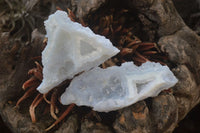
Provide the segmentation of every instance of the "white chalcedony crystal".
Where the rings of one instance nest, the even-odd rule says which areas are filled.
[[[74,78],[70,85],[62,95],[61,98],[61,103],[65,105],[72,103],[74,103],[80,106],[83,105],[93,107],[93,110],[102,112],[106,112],[116,110],[130,105],[146,98],[151,97],[157,96],[162,90],[167,89],[173,86],[178,82],[176,78],[167,66],[163,66],[157,63],[148,62],[139,67],[135,66],[133,62],[123,63],[120,67],[115,66],[104,69],[97,67]]]
[[[62,11],[58,11],[53,14],[49,16],[48,20],[45,21],[45,27],[47,32],[48,42],[46,47],[42,53],[43,75],[43,80],[41,84],[37,89],[42,93],[47,93],[51,89],[59,84],[64,80],[73,78],[73,76],[83,71],[86,71],[101,64],[106,60],[115,55],[120,51],[113,46],[111,42],[103,36],[97,35],[92,32],[88,27],[83,27],[81,24],[71,21],[66,12]]]

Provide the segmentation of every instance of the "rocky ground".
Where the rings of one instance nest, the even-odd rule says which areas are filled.
[[[172,132],[176,126],[174,133],[193,133],[200,132],[199,124],[200,105],[196,106],[200,101],[199,94],[200,76],[198,73],[200,72],[199,53],[199,48],[200,40],[198,36],[200,33],[200,12],[198,3],[194,0],[174,0],[175,6],[182,18],[181,19],[173,6],[171,0],[163,2],[162,0],[143,0],[139,1],[135,0],[128,0],[127,4],[123,4],[131,10],[137,12],[139,22],[138,29],[144,32],[147,40],[158,42],[162,50],[169,53],[169,63],[175,74],[179,78],[180,82],[173,88],[174,94],[165,92],[154,98],[145,100],[119,111],[115,119],[112,118],[113,126],[108,123],[96,123],[90,120],[78,121],[78,116],[75,114],[71,115],[59,128],[57,132],[71,131],[88,132],[101,132],[105,131],[112,132],[151,132],[155,131],[160,132]],[[22,4],[15,1],[7,0],[7,5],[4,1],[0,1],[0,10],[1,14],[5,14],[4,10],[11,9],[10,14],[14,13],[12,21],[7,21],[11,18],[4,16],[0,18],[0,48],[1,52],[0,57],[0,112],[6,124],[0,119],[0,130],[4,132],[10,132],[7,126],[16,132],[42,132],[48,123],[44,123],[45,119],[39,120],[37,124],[32,124],[28,112],[28,105],[32,99],[27,99],[27,105],[21,104],[25,109],[16,110],[13,108],[17,100],[23,93],[21,86],[27,77],[26,72],[35,65],[30,60],[30,58],[40,54],[41,43],[44,37],[44,28],[41,28],[44,20],[58,6],[63,9],[70,7],[76,12],[77,17],[81,17],[88,13],[90,8],[94,10],[99,7],[98,0],[92,3],[83,0],[67,2],[63,0],[52,4],[52,1],[40,2],[37,0],[27,2],[22,0],[26,8],[22,7]],[[108,121],[110,115],[104,114],[100,114]],[[7,34],[6,28],[10,30],[12,34]],[[190,29],[183,23],[185,22],[191,29]],[[183,120],[177,125],[177,122]],[[186,115],[190,110],[190,114]],[[192,109],[195,105],[196,107]]]
[[[192,29],[199,35],[200,35],[200,4],[196,0],[190,1],[192,0],[174,0],[174,3],[178,11],[184,20],[187,25]],[[174,131],[174,133],[199,133],[200,131],[200,105],[198,105],[193,109],[192,109],[184,119],[179,123],[177,127]]]

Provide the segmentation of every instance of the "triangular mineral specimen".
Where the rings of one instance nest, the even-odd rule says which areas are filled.
[[[97,35],[92,32],[88,27],[83,27],[81,24],[71,21],[66,12],[62,11],[58,11],[51,15],[49,17],[45,22],[45,27],[47,32],[48,42],[46,47],[42,53],[43,75],[43,80],[41,84],[37,89],[42,93],[47,93],[49,90],[58,85],[65,80],[73,78],[73,76],[83,71],[86,71],[94,67],[96,67],[102,63],[106,60],[115,55],[120,51],[113,46],[111,42],[103,36]]]
[[[120,67],[116,66],[110,67],[106,69],[102,69],[97,67],[89,71],[85,72],[78,76],[73,79],[70,85],[62,95],[61,98],[61,104],[67,105],[71,103],[76,103],[79,107],[83,105],[92,107],[94,111],[106,112],[116,110],[130,105],[146,98],[151,97],[157,96],[161,91],[169,88],[175,85],[178,81],[176,78],[167,66],[163,66],[158,63],[148,62],[141,65],[143,66],[138,67],[133,64],[133,62],[123,63]]]

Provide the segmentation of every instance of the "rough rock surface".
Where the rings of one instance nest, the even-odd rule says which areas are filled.
[[[139,15],[144,18],[140,18],[141,23],[149,22],[148,25],[156,25],[156,29],[151,29],[156,32],[156,38],[162,50],[168,52],[170,62],[169,65],[172,69],[179,80],[178,84],[172,89],[173,93],[165,92],[159,95],[158,97],[142,101],[124,109],[120,110],[114,123],[112,130],[102,124],[99,132],[111,132],[113,131],[122,133],[135,132],[172,132],[180,120],[184,118],[187,113],[197,104],[199,103],[200,97],[199,85],[200,81],[199,77],[200,61],[199,63],[200,45],[200,40],[199,36],[185,25],[183,21],[176,11],[171,0],[164,1],[162,0],[128,0],[127,4],[131,10],[136,10]],[[36,42],[31,42],[31,44],[21,43],[17,43],[18,41],[11,38],[7,32],[1,31],[0,40],[0,64],[0,114],[12,131],[17,133],[30,132],[42,132],[46,126],[38,122],[38,124],[32,124],[28,114],[19,112],[13,109],[14,105],[13,101],[15,102],[22,94],[20,89],[23,82],[27,79],[26,74],[28,70],[33,67],[33,63],[29,58],[36,56],[40,53],[41,42],[42,38],[37,36]],[[81,127],[79,127],[80,132],[97,131],[97,124],[91,124],[92,126],[88,127],[90,124],[81,120]],[[87,5],[87,9],[82,9],[85,5],[76,4],[80,1],[73,1],[75,7],[86,14],[88,10],[92,7],[98,8],[101,5],[89,4]],[[51,11],[49,7],[49,2],[47,3],[49,12]],[[36,5],[41,6],[42,2]],[[93,2],[98,4],[98,0]],[[55,10],[55,6],[50,7]],[[67,127],[62,129],[66,131]],[[42,19],[37,22],[42,22]],[[38,15],[36,19],[39,19]],[[55,5],[55,3],[51,5]]]
[[[62,124],[60,128],[56,131],[54,132],[57,133],[77,133],[78,129],[78,124],[79,126],[78,121],[78,116],[76,115],[71,115],[73,116],[69,116],[69,117],[66,121],[66,122]]]
[[[85,119],[81,124],[81,129],[80,133],[112,133],[112,131],[106,126],[100,123],[95,123],[92,121]]]
[[[71,0],[72,10],[76,11],[76,13],[77,17],[81,18],[88,14],[89,12],[97,10],[106,0]]]
[[[143,132],[141,133],[158,132],[172,132],[176,123],[178,120],[178,110],[176,106],[176,101],[173,96],[173,95],[165,93],[162,94],[155,98],[146,100],[146,102],[144,101],[139,102],[131,106],[132,107],[125,108],[121,110],[120,111],[119,115],[114,124],[114,128],[117,133],[126,132],[126,133],[131,132],[138,133]]]
[[[41,45],[43,37],[45,36],[38,36],[38,33],[35,41],[33,38],[33,45],[26,45],[22,43],[20,43],[16,40],[14,40],[8,36],[10,35],[5,33],[1,33],[0,38],[1,36],[0,48],[2,52],[1,51],[0,60],[2,61],[0,67],[1,72],[0,77],[0,113],[2,117],[7,123],[13,132],[25,132],[42,132],[42,129],[35,125],[33,125],[29,118],[14,109],[14,103],[11,101],[19,97],[15,94],[19,94],[22,90],[17,88],[21,88],[21,85],[27,77],[25,73],[27,73],[28,69],[30,69],[33,65],[31,61],[32,56],[37,55],[41,52],[35,49],[41,49]]]

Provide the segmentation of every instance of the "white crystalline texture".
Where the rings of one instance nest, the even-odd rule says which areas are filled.
[[[176,78],[167,66],[163,66],[157,63],[148,62],[139,67],[135,66],[133,62],[123,63],[120,67],[115,66],[107,68],[108,69],[95,68],[78,76],[73,79],[70,85],[62,95],[61,98],[61,104],[67,105],[71,103],[76,103],[79,107],[83,105],[92,107],[96,111],[103,112],[107,112],[119,109],[130,105],[146,98],[151,97],[157,96],[161,91],[169,88],[175,85],[178,81]]]
[[[113,46],[111,42],[103,36],[97,35],[92,32],[88,27],[84,27],[78,23],[71,21],[66,12],[62,11],[58,11],[51,15],[49,17],[45,22],[45,27],[47,32],[48,42],[46,47],[42,53],[43,75],[43,80],[41,84],[37,89],[42,93],[47,93],[49,90],[58,85],[65,80],[73,78],[73,76],[83,71],[86,71],[101,64],[106,60],[115,55],[120,51]]]

